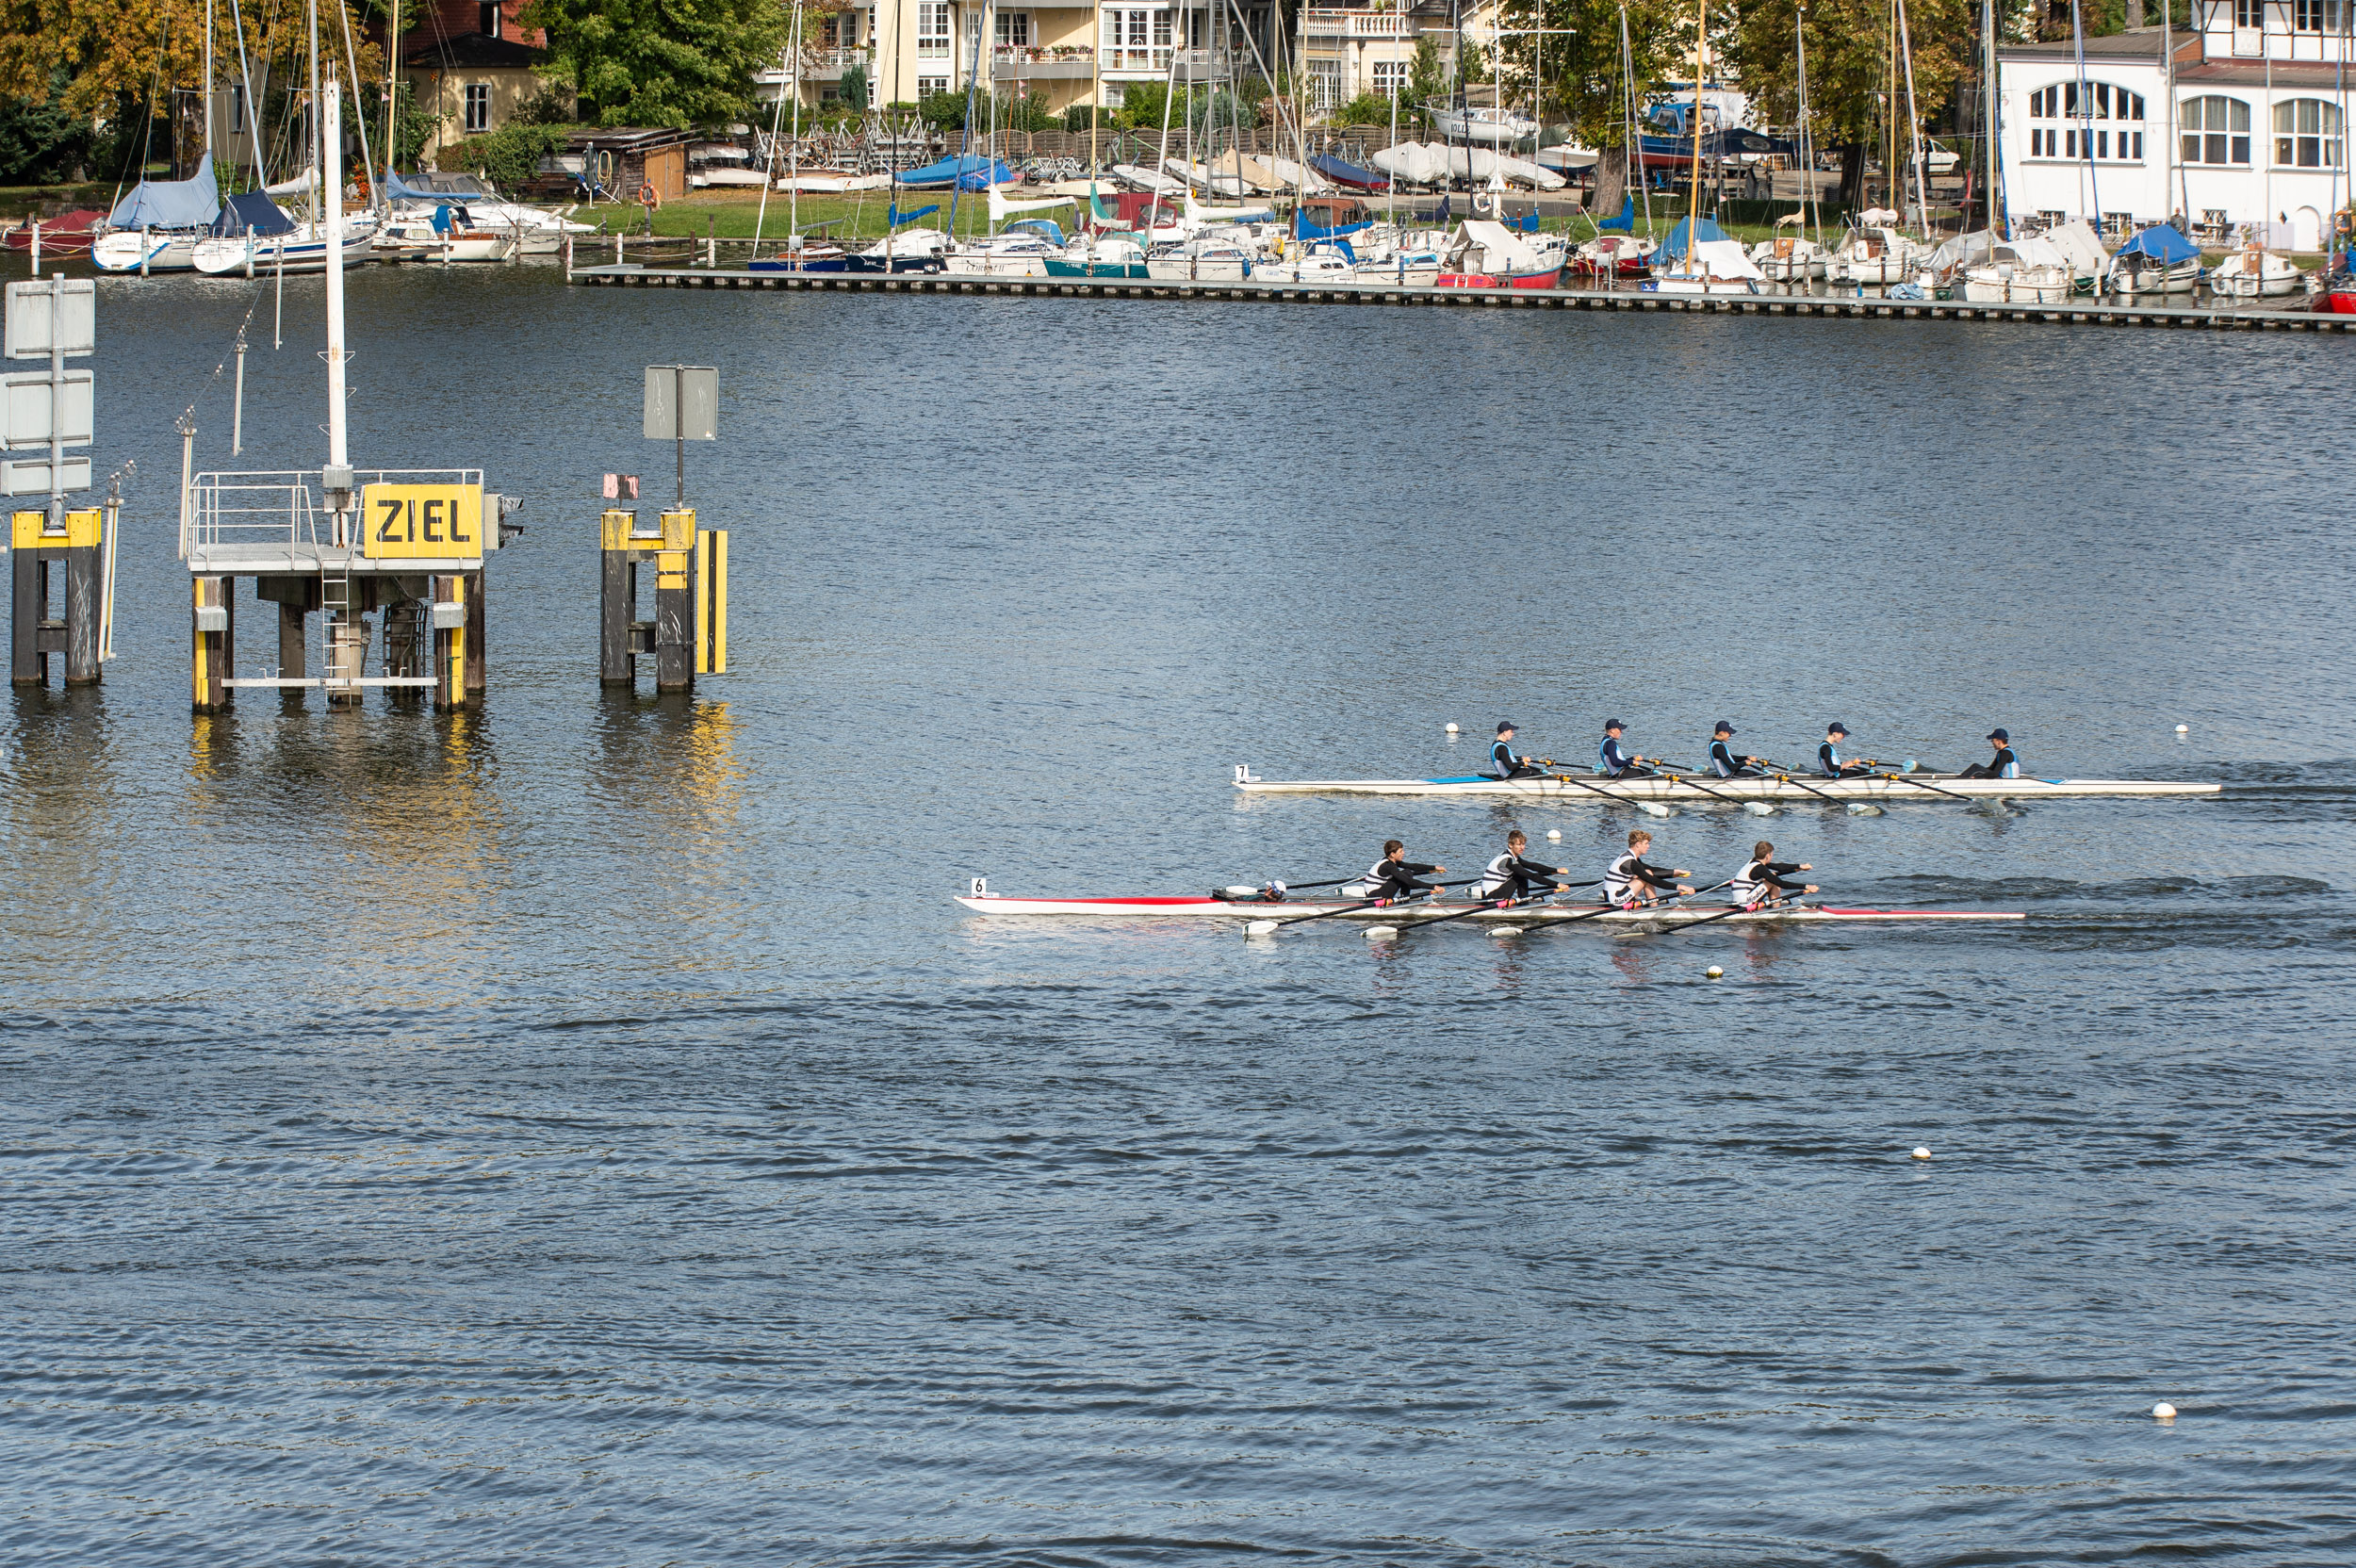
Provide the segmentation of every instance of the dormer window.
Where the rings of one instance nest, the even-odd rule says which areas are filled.
[[[501,37],[502,7],[496,3],[480,5],[479,31],[484,36],[495,40]]]

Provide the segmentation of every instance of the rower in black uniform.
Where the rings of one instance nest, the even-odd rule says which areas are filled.
[[[1605,725],[1605,737],[1599,748],[1599,763],[1597,772],[1612,779],[1657,776],[1656,769],[1645,765],[1648,760],[1642,756],[1628,753],[1621,743],[1621,735],[1625,727],[1622,721],[1612,719]]]
[[[1713,738],[1709,750],[1710,766],[1720,778],[1758,777],[1763,775],[1765,764],[1762,759],[1750,756],[1738,756],[1731,751],[1729,742],[1737,732],[1728,720],[1719,720],[1713,729]]]
[[[1518,902],[1569,890],[1568,885],[1555,880],[1558,875],[1568,874],[1569,868],[1545,865],[1526,858],[1527,838],[1524,832],[1516,828],[1509,833],[1506,851],[1489,861],[1478,895],[1484,899],[1504,899]]]
[[[2010,745],[2008,732],[2000,727],[1985,737],[1996,748],[1989,763],[1968,765],[1955,776],[1959,778],[1992,779],[1996,778],[2012,779],[2021,777],[2018,759]]]
[[[1417,880],[1423,876],[1445,874],[1445,866],[1409,862],[1404,858],[1402,841],[1392,840],[1385,842],[1383,856],[1366,874],[1369,898],[1388,902],[1403,901],[1420,893],[1437,894],[1440,890],[1435,885]]]
[[[1848,734],[1844,725],[1835,722],[1827,726],[1826,736],[1819,750],[1820,769],[1825,776],[1839,778],[1872,773],[1870,765],[1862,761],[1844,760],[1840,754],[1839,745],[1846,741]]]
[[[1651,836],[1641,828],[1628,833],[1628,853],[1613,861],[1603,878],[1607,901],[1623,907],[1656,903],[1663,890],[1675,884],[1675,891],[1681,896],[1693,894],[1694,888],[1676,881],[1691,874],[1689,871],[1650,866],[1643,858],[1651,845]]]
[[[1774,844],[1762,840],[1754,845],[1752,857],[1727,884],[1734,902],[1748,907],[1775,905],[1820,890],[1816,885],[1799,885],[1785,880],[1794,874],[1813,869],[1808,863],[1774,862]]]
[[[1497,727],[1496,739],[1491,749],[1490,760],[1495,777],[1502,780],[1546,776],[1545,769],[1537,765],[1529,758],[1515,755],[1510,748],[1516,727],[1512,721],[1501,721]]]

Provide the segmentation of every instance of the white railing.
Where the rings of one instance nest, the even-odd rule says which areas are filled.
[[[1316,8],[1305,11],[1304,24],[1306,32],[1313,36],[1334,36],[1364,39],[1402,39],[1415,36],[1416,30],[1413,19],[1401,13]]]
[[[1002,63],[1052,63],[1067,61],[1088,63],[1093,59],[1094,50],[1088,46],[1029,46],[1001,45],[993,49],[993,60]]]
[[[184,563],[223,548],[286,549],[290,557],[307,554],[315,564],[321,548],[352,547],[335,537],[319,538],[321,512],[314,494],[319,478],[317,470],[201,472],[193,478],[179,547]],[[390,470],[353,470],[354,489],[377,482],[482,485],[484,471],[472,469]]]

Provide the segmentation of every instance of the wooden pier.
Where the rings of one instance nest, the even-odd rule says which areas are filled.
[[[2306,310],[2302,299],[2211,307],[2102,303],[2088,301],[2037,304],[1806,295],[1695,296],[1606,288],[1480,288],[1310,284],[1253,281],[1211,283],[1070,278],[992,278],[945,273],[844,273],[742,270],[705,266],[659,267],[627,263],[573,268],[565,274],[570,284],[603,286],[952,295],[980,295],[1588,311],[2029,323],[2345,334],[2356,327],[2356,318]]]

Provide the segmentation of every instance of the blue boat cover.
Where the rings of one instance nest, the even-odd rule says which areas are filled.
[[[289,232],[295,225],[265,190],[229,197],[222,204],[221,212],[213,226],[215,234],[231,237],[243,236],[249,229],[257,236],[270,236]]]
[[[212,224],[220,215],[221,205],[209,153],[193,178],[181,181],[141,181],[108,213],[107,225],[117,230],[201,228]]]
[[[1659,248],[1659,255],[1680,258],[1686,253],[1688,226],[1692,220],[1680,219]],[[1698,220],[1698,241],[1705,243],[1725,240],[1728,238],[1714,220],[1705,217]]]
[[[1351,164],[1329,155],[1317,155],[1309,159],[1310,167],[1338,184],[1366,190],[1387,189],[1389,177]]]
[[[898,186],[916,188],[945,187],[954,183],[959,190],[979,192],[992,184],[1012,184],[1018,176],[1005,163],[981,155],[962,155],[942,159],[930,166],[900,173],[897,177]]]
[[[388,203],[404,200],[434,201],[441,199],[445,193],[416,189],[403,184],[389,165],[381,183],[383,192]]]
[[[2199,248],[2175,228],[2167,224],[2154,224],[2140,231],[2116,253],[2122,256],[2135,253],[2151,257],[2165,265],[2199,258]]]
[[[1623,208],[1618,216],[1599,221],[1595,226],[1600,231],[1615,231],[1632,234],[1635,211],[1635,196],[1631,193],[1625,196]]]
[[[940,206],[936,203],[911,212],[903,212],[893,204],[888,205],[888,222],[891,227],[918,220],[940,211]]]
[[[1059,249],[1067,245],[1066,237],[1057,223],[1051,220],[1038,219],[1025,219],[1007,223],[1006,233],[1025,232],[1035,235]]]
[[[1371,227],[1370,221],[1327,227],[1311,221],[1302,211],[1296,209],[1293,215],[1293,236],[1307,241],[1335,239]]]
[[[1506,226],[1517,233],[1533,234],[1539,231],[1540,223],[1539,215],[1534,211],[1518,219],[1507,220]]]

